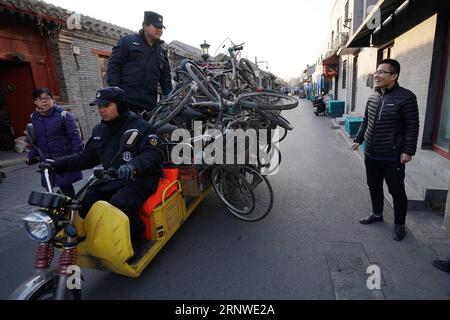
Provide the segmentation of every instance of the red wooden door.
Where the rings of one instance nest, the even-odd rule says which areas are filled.
[[[31,94],[35,87],[31,67],[29,63],[11,62],[2,61],[0,64],[0,84],[2,88],[1,92],[3,93],[15,133],[16,137],[23,135],[26,125],[29,121],[31,112],[34,110]]]

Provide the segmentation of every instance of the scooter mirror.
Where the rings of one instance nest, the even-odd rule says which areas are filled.
[[[26,134],[28,141],[33,147],[37,145],[36,137],[33,125],[32,123],[28,123],[26,126]]]
[[[120,153],[127,149],[134,147],[134,146],[137,142],[137,138],[139,133],[139,130],[135,129],[130,129],[126,131],[123,133],[120,144],[120,149],[119,153]]]

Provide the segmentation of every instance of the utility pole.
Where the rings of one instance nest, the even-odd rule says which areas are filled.
[[[268,69],[268,61],[258,61],[257,57],[255,55],[255,65],[256,65],[258,69],[256,70],[257,72],[256,77],[257,75],[258,81],[258,86],[261,87],[262,85],[262,80],[260,76],[260,73],[259,64],[264,63],[266,64],[266,69]]]

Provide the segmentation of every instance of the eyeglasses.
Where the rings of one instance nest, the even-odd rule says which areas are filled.
[[[44,102],[44,103],[52,100],[52,98],[39,98],[41,97],[37,98],[33,101],[40,102]]]
[[[374,72],[375,75],[379,75],[390,74],[395,74],[395,72],[391,72],[383,70],[378,70]]]

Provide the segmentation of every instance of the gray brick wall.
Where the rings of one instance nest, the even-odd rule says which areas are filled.
[[[98,54],[93,53],[92,49],[107,51],[111,51],[113,46],[117,43],[117,39],[90,34],[82,30],[71,31],[69,30],[63,30],[57,40],[53,41],[52,46],[59,84],[61,89],[61,96],[63,101],[62,106],[66,108],[72,108],[72,111],[79,121],[86,139],[90,137],[91,132],[93,128],[100,120],[96,107],[89,106],[89,102],[95,98],[95,92],[103,86],[100,71],[100,62]],[[80,54],[75,57],[73,53],[73,47],[80,47]]]

